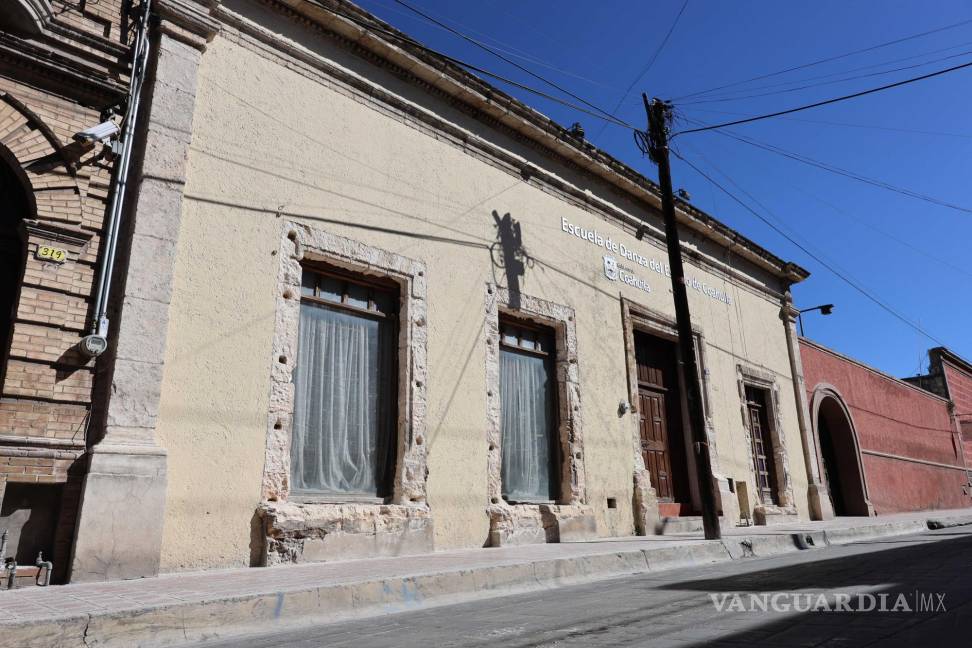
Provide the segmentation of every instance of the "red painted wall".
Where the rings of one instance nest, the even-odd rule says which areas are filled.
[[[942,367],[948,386],[950,396],[955,405],[955,411],[961,427],[964,440],[966,463],[972,467],[972,376],[961,369],[952,365],[947,361],[942,361]]]
[[[865,479],[870,500],[878,514],[905,511],[972,506],[972,498],[962,490],[967,478],[962,470],[914,462],[907,459],[916,459],[963,468],[963,462],[947,401],[806,340],[801,340],[800,346],[809,403],[818,385],[831,385],[839,392],[851,414],[860,445]],[[972,439],[968,439],[969,457],[972,457]],[[871,454],[867,451],[896,456],[888,457]],[[972,390],[968,400],[972,406]]]

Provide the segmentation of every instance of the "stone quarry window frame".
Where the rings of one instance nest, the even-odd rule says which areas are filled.
[[[397,346],[400,287],[395,281],[378,277],[368,277],[318,261],[309,261],[302,264],[301,289],[301,316],[306,308],[321,309],[343,313],[352,317],[376,322],[379,328],[377,369],[379,373],[375,406],[377,435],[374,461],[381,467],[376,471],[374,492],[364,492],[293,487],[292,494],[299,499],[387,499],[393,492],[397,455],[397,429],[398,425],[397,394],[400,377]],[[298,476],[293,473],[293,458],[297,451],[294,447],[295,439],[291,436],[291,483],[296,483]],[[295,415],[300,404],[296,392],[294,398]],[[295,379],[300,367],[295,363]]]
[[[281,224],[274,333],[272,348],[267,436],[262,499],[266,504],[283,503],[333,506],[335,513],[343,504],[362,507],[385,506],[390,516],[396,506],[406,506],[428,516],[426,423],[427,401],[427,300],[426,268],[424,263],[299,222],[284,220]],[[304,283],[305,269],[347,282],[340,301],[344,312],[395,322],[394,345],[396,351],[392,403],[395,411],[391,442],[393,449],[389,464],[393,464],[384,494],[322,493],[297,492],[291,479],[291,455],[295,406],[294,372],[298,349],[301,304],[316,302],[321,296],[318,287],[308,290]],[[343,295],[352,286],[368,300],[351,304]],[[388,291],[394,293],[398,300],[383,306],[375,296]],[[338,306],[333,295],[328,305]]]
[[[508,479],[501,479],[503,500],[511,504],[552,504],[561,500],[561,466],[563,451],[561,447],[558,395],[559,387],[556,372],[556,332],[552,327],[522,319],[504,312],[499,312],[499,343],[501,356],[505,352],[542,360],[547,382],[545,407],[547,411],[546,431],[548,447],[546,464],[549,497],[510,497],[507,490],[509,486]],[[506,452],[506,438],[502,439],[500,448],[502,453]],[[500,389],[503,390],[502,374],[500,380]],[[501,398],[501,413],[504,406]]]
[[[775,374],[771,371],[739,363],[736,367],[738,394],[740,401],[742,423],[746,438],[749,463],[748,476],[751,481],[751,494],[757,507],[790,511],[795,510],[793,490],[789,470],[785,432],[783,424],[781,399],[779,383]],[[759,390],[763,396],[765,411],[765,419],[768,424],[766,432],[771,445],[766,456],[773,464],[770,471],[772,497],[770,501],[765,501],[760,491],[754,448],[754,432],[750,417],[750,400],[748,394],[751,390]]]

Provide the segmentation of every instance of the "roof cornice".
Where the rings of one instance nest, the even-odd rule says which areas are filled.
[[[657,211],[662,210],[658,185],[635,170],[584,140],[574,139],[567,130],[546,116],[444,58],[408,43],[408,36],[352,3],[341,0],[263,0],[286,8],[325,30],[345,39],[459,102],[466,104],[621,190]],[[740,256],[789,284],[802,282],[810,273],[798,265],[784,260],[705,212],[676,198],[676,214],[680,224]],[[358,21],[399,36],[397,38],[363,27]]]

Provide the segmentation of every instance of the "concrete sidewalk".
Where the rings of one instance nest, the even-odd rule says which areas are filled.
[[[263,631],[280,622],[288,628],[400,611],[421,606],[439,605],[620,576],[771,555],[918,532],[931,528],[972,524],[972,509],[866,517],[774,527],[742,527],[725,531],[723,541],[706,541],[696,534],[601,539],[597,541],[441,552],[427,555],[253,569],[240,569],[173,574],[153,579],[18,590],[0,592],[0,647],[53,646],[162,646]]]

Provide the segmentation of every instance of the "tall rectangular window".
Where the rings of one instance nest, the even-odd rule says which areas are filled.
[[[329,494],[383,496],[390,495],[396,449],[397,329],[398,290],[393,284],[369,281],[346,273],[303,271],[297,357],[294,371],[295,399],[291,453],[292,490],[298,494]]]
[[[500,324],[500,368],[501,446],[502,457],[501,476],[504,499],[513,502],[553,501],[559,499],[559,445],[557,441],[556,398],[557,383],[553,373],[554,337],[550,330],[501,319]]]

